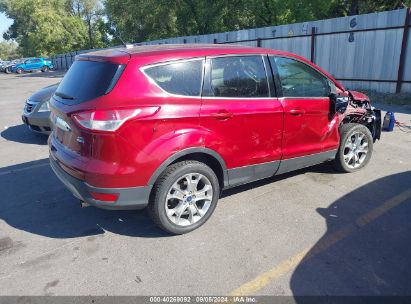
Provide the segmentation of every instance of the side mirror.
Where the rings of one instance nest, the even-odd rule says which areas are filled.
[[[337,113],[342,114],[346,111],[349,103],[349,97],[347,96],[343,96],[333,93],[331,93],[330,96],[330,112],[331,116],[335,116],[333,115]]]

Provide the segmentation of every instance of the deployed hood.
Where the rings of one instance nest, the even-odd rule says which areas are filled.
[[[29,100],[36,102],[41,102],[48,101],[55,92],[59,84],[60,83],[58,83],[46,87],[39,90],[29,97]]]

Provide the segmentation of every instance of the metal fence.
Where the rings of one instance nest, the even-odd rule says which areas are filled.
[[[172,38],[140,43],[135,45],[202,43],[227,44],[238,44],[276,49],[291,52],[304,57],[316,63],[344,84],[347,88],[373,90],[381,92],[411,92],[411,33],[409,29],[411,25],[411,8],[390,11],[293,24],[260,28],[213,34]],[[75,55],[91,51],[89,50],[59,55],[52,58],[57,69],[67,69],[73,62]]]

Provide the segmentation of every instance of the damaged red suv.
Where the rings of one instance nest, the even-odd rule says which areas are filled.
[[[374,141],[381,136],[381,112],[372,107],[367,96],[346,89],[322,69],[302,58],[292,54],[273,50],[238,46],[202,45],[164,45],[159,46],[140,46],[99,51],[78,56],[60,84],[51,100],[53,131],[49,139],[51,165],[55,173],[73,194],[85,204],[108,209],[142,209],[147,207],[152,219],[163,229],[174,234],[186,233],[203,225],[214,212],[221,190],[331,160],[339,171],[348,172],[359,170],[370,161]]]

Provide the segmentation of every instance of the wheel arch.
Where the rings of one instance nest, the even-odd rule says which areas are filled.
[[[225,162],[221,156],[215,151],[207,148],[201,147],[194,147],[192,148],[185,149],[174,154],[162,163],[151,176],[148,183],[150,185],[154,185],[157,180],[160,176],[165,170],[168,166],[174,163],[185,160],[196,160],[204,163],[208,165],[216,174],[220,184],[221,189],[222,189],[228,186],[228,177],[227,168]]]
[[[339,134],[341,134],[341,126],[351,123],[362,125],[368,128],[371,133],[373,138],[373,143],[380,139],[382,127],[381,110],[377,109],[373,109],[367,113],[355,113],[355,112],[351,114],[346,116],[340,123],[338,129],[339,127]]]

